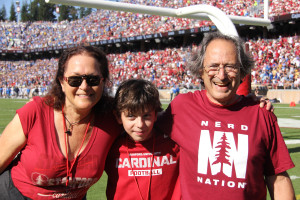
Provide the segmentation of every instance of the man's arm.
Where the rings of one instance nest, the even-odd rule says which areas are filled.
[[[291,180],[287,172],[286,171],[279,174],[271,176],[266,177],[266,183],[272,200],[296,200],[295,195]]]

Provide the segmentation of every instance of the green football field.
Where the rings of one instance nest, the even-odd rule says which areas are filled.
[[[28,100],[14,99],[0,99],[0,132],[1,134],[5,127],[13,117],[15,113],[15,110],[23,106]],[[289,174],[292,180],[296,195],[296,198],[300,200],[300,143],[295,144],[287,144],[291,156],[296,166],[296,167],[288,171]],[[275,109],[275,113],[278,118],[284,118],[295,119],[300,120],[300,105],[296,105],[296,107],[290,107],[286,104],[274,104]],[[105,193],[106,183],[107,177],[105,173],[100,180],[88,191],[87,200],[106,200]],[[300,129],[294,128],[281,128],[282,133],[285,140],[300,140]],[[165,104],[162,106],[166,107],[167,105]]]

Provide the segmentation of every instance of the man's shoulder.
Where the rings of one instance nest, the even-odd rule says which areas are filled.
[[[276,117],[274,113],[266,109],[266,107],[265,105],[262,109],[260,106],[260,102],[259,101],[255,101],[252,97],[248,97],[242,96],[241,104],[240,105],[244,107],[244,109],[250,110],[248,111],[251,112],[251,110],[262,114],[262,115],[271,117],[272,118]]]
[[[190,100],[197,98],[201,98],[203,96],[204,92],[204,90],[197,90],[189,92],[185,93],[182,93],[177,96],[174,100],[177,99],[177,101],[187,100],[192,99]]]

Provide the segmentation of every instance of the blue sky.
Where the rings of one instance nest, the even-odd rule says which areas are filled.
[[[11,4],[14,3],[16,8],[16,4],[15,4],[17,0],[0,0],[0,7],[1,9],[4,4],[6,8],[6,10],[7,16],[5,17],[9,18],[10,14],[10,12]],[[29,3],[33,0],[19,0],[20,2],[20,8],[22,7],[22,3],[27,1],[27,3]],[[112,1],[118,1],[116,0],[109,0]]]
[[[0,0],[0,7],[1,9],[3,5],[5,5],[7,17],[6,15],[7,19],[10,15],[10,9],[13,2],[15,4],[15,9],[16,7],[15,1],[16,3],[16,0]],[[23,1],[24,0],[19,0],[20,2],[20,8],[21,8]],[[27,0],[27,2],[30,2],[30,0]]]

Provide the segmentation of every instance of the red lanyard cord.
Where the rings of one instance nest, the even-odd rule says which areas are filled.
[[[154,158],[154,154],[155,140],[155,135],[153,135],[153,141],[152,152],[151,163],[149,179],[148,183],[149,181],[148,187],[147,196],[146,200],[149,200],[150,190],[151,186],[152,174],[152,170]],[[133,176],[134,179],[138,189],[141,200],[145,200],[144,199],[141,192],[137,179],[134,173],[131,161],[131,157],[129,153],[128,140],[128,134],[126,138],[127,153],[129,160],[129,165],[130,165]]]
[[[76,161],[81,150],[87,134],[90,124],[91,120],[93,115],[91,115],[86,129],[85,132],[84,137],[81,143],[81,145],[74,159],[69,170],[69,166],[68,151],[68,142],[69,144],[68,137],[69,134],[68,134],[70,130],[67,130],[66,126],[66,122],[63,110],[63,105],[62,107],[62,111],[63,121],[64,129],[65,133],[66,133],[64,138],[65,146],[66,155],[67,163],[67,175],[66,186],[68,186],[69,182],[69,178],[73,167]]]

